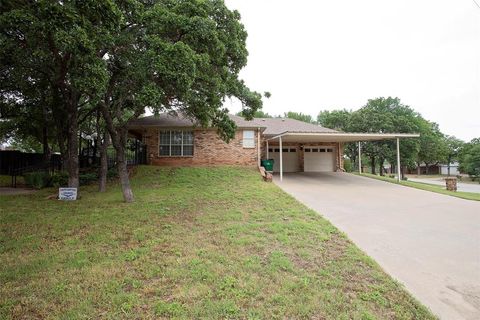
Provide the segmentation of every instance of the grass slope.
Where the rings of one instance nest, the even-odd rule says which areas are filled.
[[[223,167],[213,168],[177,168],[139,167],[132,183],[137,201],[133,204],[122,203],[118,186],[111,186],[106,194],[95,193],[96,186],[82,188],[82,199],[76,202],[63,202],[45,199],[54,190],[43,190],[32,196],[0,196],[0,319],[34,318],[61,319],[102,318],[106,319],[181,318],[302,319],[433,319],[432,315],[327,221],[286,194],[273,184],[262,182],[258,173],[252,169]]]
[[[480,193],[476,193],[456,191],[456,192],[447,190],[442,186],[424,183],[409,181],[402,181],[398,182],[395,178],[393,178],[366,173],[358,174],[360,173],[352,173],[354,174],[363,176],[379,180],[411,187],[419,189],[438,193],[452,196],[468,200],[480,201]]]

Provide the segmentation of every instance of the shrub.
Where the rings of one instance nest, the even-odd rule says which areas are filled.
[[[64,187],[68,186],[68,173],[66,172],[57,172],[52,175],[51,183],[53,187],[58,188],[60,187]]]
[[[24,174],[25,183],[27,186],[39,189],[47,187],[52,186],[56,188],[68,186],[68,172],[57,172],[50,176],[47,172],[39,171],[37,172],[32,172]],[[98,173],[94,172],[85,172],[79,174],[79,181],[80,185],[87,185],[97,181],[98,179]],[[117,171],[113,168],[108,171],[107,176],[109,178],[113,178],[117,177]]]
[[[35,172],[29,172],[24,174],[24,176],[25,184],[29,187],[36,188],[34,189],[39,189],[44,188],[50,185],[51,181],[51,177],[48,172],[42,171],[37,171]]]
[[[113,168],[108,169],[107,174],[107,178],[110,179],[114,179],[118,177],[118,172],[116,167],[111,167]]]
[[[344,168],[346,172],[352,172],[353,168],[352,163],[350,159],[344,159]]]
[[[79,175],[79,181],[80,185],[85,185],[90,184],[98,180],[98,176],[97,173],[84,173]]]

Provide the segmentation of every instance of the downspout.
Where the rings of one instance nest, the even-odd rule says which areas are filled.
[[[261,156],[260,139],[260,128],[257,128],[257,163],[260,168],[261,162]]]
[[[358,170],[360,174],[362,174],[362,170],[361,157],[361,143],[359,140],[358,145],[358,166],[359,166]]]
[[[397,167],[397,181],[400,182],[401,180],[401,171],[400,154],[400,141],[398,137],[397,137],[396,141],[396,145]]]

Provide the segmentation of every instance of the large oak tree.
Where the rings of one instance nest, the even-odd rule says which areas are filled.
[[[130,187],[125,157],[128,123],[150,109],[155,113],[166,111],[180,112],[197,121],[199,125],[216,127],[220,136],[227,141],[234,136],[235,126],[223,105],[225,97],[237,97],[242,103],[244,116],[250,119],[261,106],[261,95],[250,90],[237,76],[247,61],[246,39],[247,34],[241,22],[239,13],[228,9],[222,0],[87,0],[81,1],[65,0],[61,1],[3,1],[0,8],[1,46],[0,51],[1,75],[10,86],[1,88],[2,100],[21,102],[28,87],[45,82],[53,119],[66,144],[70,187],[78,187],[78,142],[79,120],[100,110],[117,155],[117,165],[125,201],[133,201],[133,194]]]

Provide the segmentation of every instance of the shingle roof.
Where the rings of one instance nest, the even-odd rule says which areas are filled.
[[[327,133],[333,133],[338,131],[327,128],[314,124],[308,123],[294,119],[286,118],[255,118],[255,121],[260,124],[262,124],[267,128],[264,132],[265,135],[277,135],[286,132],[304,132]]]
[[[236,124],[240,128],[265,128],[264,135],[277,135],[286,132],[313,132],[328,133],[337,132],[337,131],[319,126],[314,124],[308,123],[293,119],[285,118],[256,118],[250,121],[246,120],[242,117],[234,115],[230,115],[230,117]],[[181,114],[175,115],[163,113],[157,116],[148,116],[140,118],[130,122],[129,127],[136,127],[153,126],[158,127],[192,127],[196,125],[195,122]]]
[[[139,118],[134,120],[129,123],[129,126],[133,127],[140,126],[149,126],[170,127],[189,127],[194,126],[194,122],[190,119],[186,117],[181,114],[175,115],[166,113],[162,113],[157,116],[153,115]]]
[[[192,127],[198,125],[196,122],[180,113],[178,115],[163,113],[156,116],[148,116],[136,119],[130,122],[129,125],[131,127],[141,127],[145,126],[166,127]],[[235,123],[239,128],[256,128],[260,127],[264,128],[265,126],[261,124],[254,120],[248,121],[242,117],[234,115],[229,115],[230,117]]]

